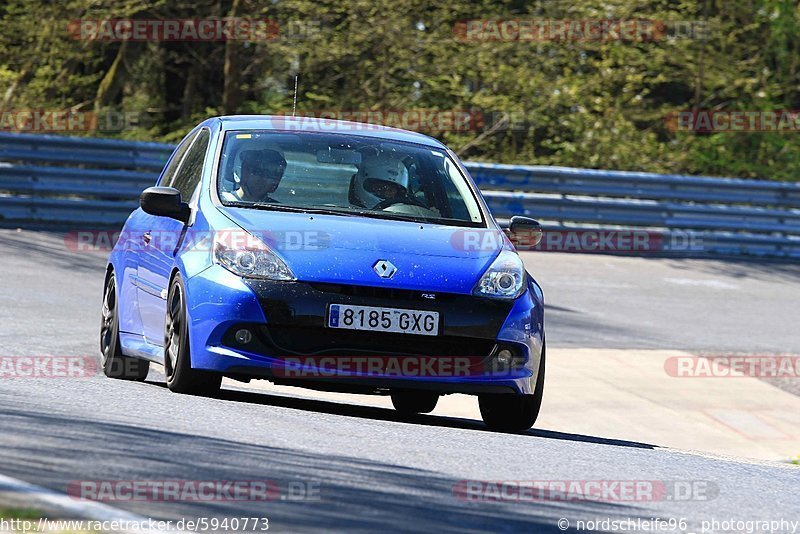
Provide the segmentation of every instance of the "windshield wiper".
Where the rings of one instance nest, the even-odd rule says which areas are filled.
[[[391,220],[397,220],[421,223],[426,222],[430,222],[430,220],[422,217],[415,217],[410,215],[406,215],[383,211],[381,210],[377,211],[371,210],[352,210],[352,213],[362,216],[373,218]]]
[[[278,203],[256,202],[252,202],[230,201],[224,205],[238,207],[276,211],[283,211],[299,213],[318,214],[326,214],[350,216],[358,216],[355,212],[348,211],[314,207],[304,207],[288,205]]]
[[[336,209],[316,206],[302,207],[282,204],[278,203],[256,202],[228,201],[225,205],[229,206],[276,211],[282,211],[299,213],[337,215],[351,217],[364,217],[387,220],[394,220],[421,223],[437,223],[438,219],[433,219],[383,211],[377,211],[365,209]]]

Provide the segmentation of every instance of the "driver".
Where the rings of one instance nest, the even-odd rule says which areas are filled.
[[[248,150],[242,152],[242,159],[239,187],[234,193],[239,199],[255,202],[279,202],[269,196],[274,193],[281,181],[286,167],[286,161],[281,153],[276,150],[268,149],[261,150]]]
[[[420,201],[410,194],[408,187],[409,181],[408,170],[401,160],[389,157],[373,157],[364,161],[360,169],[363,177],[363,189],[381,200],[371,209],[382,210],[396,204],[422,205]]]

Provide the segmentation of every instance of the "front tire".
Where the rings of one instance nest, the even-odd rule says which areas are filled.
[[[541,406],[543,396],[545,373],[545,347],[543,347],[534,394],[530,395],[498,394],[479,395],[479,406],[482,417],[485,423],[490,429],[507,432],[518,432],[530,429],[536,423]]]
[[[191,368],[185,290],[180,272],[175,274],[168,293],[165,326],[164,355],[164,363],[167,386],[172,392],[205,396],[214,394],[220,389],[222,376],[218,374]]]
[[[434,410],[438,402],[439,393],[422,392],[392,392],[391,397],[392,403],[395,409],[400,413],[406,415],[411,415],[415,414],[428,413]]]
[[[101,364],[104,374],[110,378],[135,381],[144,381],[149,373],[150,362],[142,359],[125,356],[122,352],[119,336],[119,311],[115,275],[113,271],[109,274],[106,284],[102,308],[100,336]]]

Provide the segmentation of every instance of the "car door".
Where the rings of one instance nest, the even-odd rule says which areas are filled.
[[[167,293],[170,274],[175,264],[175,257],[186,229],[183,222],[167,217],[149,215],[146,224],[148,229],[143,235],[143,251],[140,255],[138,271],[138,295],[144,336],[147,342],[159,346],[163,345]],[[180,191],[182,200],[191,204],[196,202],[195,194],[200,183],[204,163],[210,139],[209,129],[202,129],[192,138],[187,140],[189,144],[174,173],[159,185],[174,187]]]
[[[149,244],[150,234],[155,217],[144,212],[141,208],[137,208],[131,215],[125,226],[125,230],[119,239],[125,239],[124,247],[125,253],[125,274],[121,288],[122,302],[130,302],[135,313],[131,312],[121,315],[120,324],[121,331],[136,334],[143,335],[142,316],[141,308],[148,305],[148,299],[142,299],[142,293],[150,289],[141,280],[139,276],[139,265],[145,251]],[[171,156],[155,185],[166,185],[173,180],[182,159],[197,133],[192,131],[178,146]]]

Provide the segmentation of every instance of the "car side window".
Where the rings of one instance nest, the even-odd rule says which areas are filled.
[[[177,172],[171,186],[180,191],[182,200],[188,202],[191,198],[194,192],[201,180],[203,166],[207,149],[210,141],[210,132],[207,130],[202,130],[197,136],[193,144],[186,154],[185,158]]]
[[[179,167],[180,163],[189,147],[192,145],[192,141],[196,138],[196,134],[194,135],[189,135],[176,149],[173,156],[164,172],[163,173],[158,185],[165,186],[169,186],[174,179],[176,172]]]

